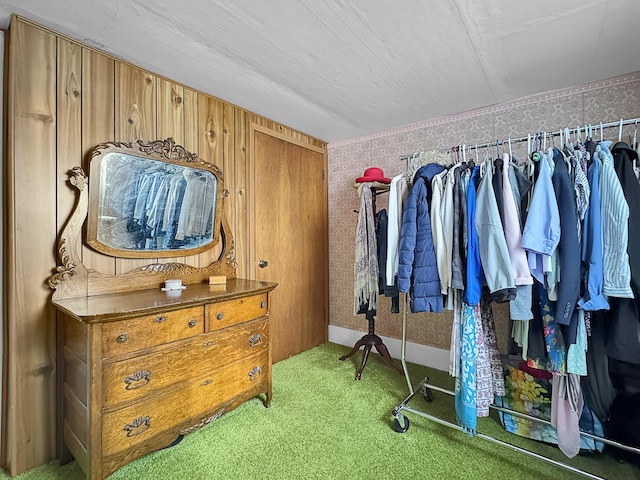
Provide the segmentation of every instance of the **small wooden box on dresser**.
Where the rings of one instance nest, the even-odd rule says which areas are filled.
[[[73,246],[80,243],[78,237],[87,214],[87,179],[82,169],[76,168],[69,181],[80,191],[77,206],[59,238],[58,249],[60,263],[48,284],[55,290],[52,301],[58,312],[58,368],[59,436],[90,480],[103,479],[125,464],[149,452],[166,447],[185,435],[204,426],[252,397],[262,396],[265,406],[269,407],[272,394],[269,319],[270,292],[276,287],[275,283],[235,278],[234,242],[228,234],[229,226],[223,215],[218,222],[223,249],[218,259],[203,269],[179,263],[155,263],[121,275],[105,275],[86,268]],[[168,291],[160,287],[169,278],[182,278],[185,288]],[[228,279],[224,285],[208,285],[209,275],[223,275]],[[97,150],[114,150],[114,144],[100,145]],[[222,174],[216,170],[218,188],[222,190]],[[132,148],[130,144],[117,144],[119,150]],[[173,144],[166,145],[162,147],[172,152]],[[174,151],[171,163],[177,164]]]

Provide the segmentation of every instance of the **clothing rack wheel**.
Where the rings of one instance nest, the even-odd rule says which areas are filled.
[[[393,418],[391,428],[398,433],[404,433],[408,431],[410,423],[405,413],[411,413],[428,419],[434,422],[465,433],[470,433],[474,436],[508,448],[517,452],[554,465],[561,468],[591,479],[604,480],[603,478],[561,462],[545,457],[534,452],[514,445],[477,431],[470,432],[462,426],[447,421],[430,414],[422,410],[410,407],[408,404],[419,392],[423,392],[425,399],[429,402],[433,400],[433,390],[449,395],[456,395],[451,391],[428,382],[430,378],[426,377],[414,387],[409,373],[406,356],[407,332],[407,315],[408,303],[407,294],[402,294],[402,324],[401,361],[409,392],[405,399],[394,407],[391,413]],[[580,435],[629,452],[640,454],[640,449],[589,433],[580,431]],[[541,423],[551,424],[551,422],[506,408],[491,403],[490,408]]]
[[[392,428],[396,433],[404,433],[408,431],[410,423],[408,418],[404,414],[397,413],[394,418]]]

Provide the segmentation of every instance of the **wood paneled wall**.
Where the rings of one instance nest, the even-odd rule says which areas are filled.
[[[4,282],[6,374],[4,380],[3,465],[13,476],[56,457],[56,404],[55,400],[56,356],[55,346],[56,316],[49,303],[51,292],[45,282],[57,264],[55,240],[74,207],[75,193],[67,184],[67,172],[80,164],[89,174],[87,156],[93,147],[102,142],[163,139],[170,137],[205,160],[221,167],[224,177],[224,186],[230,193],[225,202],[225,210],[234,233],[239,277],[249,277],[248,254],[251,240],[246,190],[250,173],[247,148],[248,125],[253,122],[295,139],[325,149],[325,143],[243,109],[138,68],[19,17],[13,17],[10,28],[7,67],[8,76],[6,101],[8,133],[6,141]],[[79,244],[86,267],[105,273],[121,273],[150,262],[105,256]],[[181,259],[194,266],[207,266],[218,253],[214,250]]]

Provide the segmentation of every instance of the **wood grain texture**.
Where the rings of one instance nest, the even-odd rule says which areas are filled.
[[[204,332],[204,311],[202,307],[193,307],[184,309],[144,316],[130,320],[108,323],[103,326],[103,340],[102,353],[105,358],[145,349],[158,345],[168,343],[185,338],[191,337]]]
[[[183,88],[184,132],[184,141],[183,145],[187,150],[196,153],[200,152],[198,142],[199,138],[198,131],[198,93],[190,88]],[[186,264],[197,267],[199,263],[198,255],[186,256],[184,260]]]
[[[89,160],[89,153],[96,145],[115,139],[114,111],[115,91],[114,81],[115,63],[113,59],[89,49],[83,47],[82,64],[82,139],[83,162],[81,165],[87,175],[91,175]],[[92,249],[83,243],[82,258],[86,267],[107,274],[116,274],[116,263],[115,258],[107,256]],[[62,190],[59,195],[74,195],[73,191]]]
[[[157,139],[165,139],[171,137],[178,144],[184,146],[184,103],[183,99],[184,93],[181,85],[159,78],[157,81],[157,113],[158,117],[157,124]]]
[[[198,150],[201,158],[216,165],[222,169],[224,166],[224,139],[225,135],[224,120],[224,103],[216,99],[200,94],[198,97],[198,127],[199,131]],[[221,245],[217,245],[217,247],[198,255],[199,261],[199,266],[203,267],[215,261],[219,258]]]
[[[168,348],[156,348],[150,353],[133,358],[110,363],[105,362],[103,366],[103,374],[105,394],[105,407],[110,407],[123,402],[130,402],[145,397],[154,396],[160,391],[192,375],[204,374],[214,366],[236,361],[254,353],[268,348],[269,333],[267,320],[265,318],[198,336],[176,343]],[[193,358],[198,358],[197,362],[193,363]]]
[[[252,159],[255,175],[252,190],[255,194],[252,208],[255,213],[255,261],[265,260],[269,265],[265,268],[257,268],[256,279],[275,281],[280,285],[273,296],[272,349],[274,363],[326,341],[328,329],[328,279],[324,272],[328,255],[328,240],[326,202],[327,185],[323,172],[326,167],[326,156],[323,150],[264,129],[254,127],[252,137]]]
[[[57,43],[57,137],[56,141],[57,149],[57,161],[56,172],[58,192],[68,191],[68,172],[75,167],[82,165],[82,122],[81,118],[82,96],[82,49],[79,45],[60,38]],[[56,199],[57,231],[60,232],[68,221],[76,200],[75,195],[58,195]],[[69,456],[64,448],[62,422],[62,415],[58,412],[56,423],[56,432],[58,448],[57,455],[61,459]],[[82,240],[79,235],[75,242],[65,247],[74,251],[73,256],[79,259],[82,251]],[[61,358],[64,363],[64,352],[58,351],[56,355],[57,363]],[[58,391],[56,396],[58,404],[62,404],[62,392]],[[62,370],[56,362],[57,375],[61,374]]]
[[[157,104],[174,90],[183,92],[184,146],[190,151],[218,159],[226,170],[233,168],[235,179],[227,212],[232,211],[230,230],[237,235],[232,257],[238,256],[243,276],[249,276],[249,254],[255,235],[249,221],[252,207],[249,198],[251,166],[248,161],[249,120],[277,129],[280,125],[236,106],[230,109],[228,104],[212,97],[156,76],[105,53],[14,16],[8,36],[7,83],[6,227],[5,270],[6,279],[7,339],[6,415],[2,424],[5,432],[4,465],[11,474],[15,475],[55,458],[57,441],[54,434],[55,414],[52,385],[55,374],[55,315],[50,306],[51,293],[44,283],[57,264],[56,235],[76,198],[76,190],[61,182],[64,171],[76,160],[90,176],[88,153],[97,145],[109,141],[153,140],[158,138],[157,124],[168,130],[177,121],[171,106]],[[110,293],[119,287],[113,276],[132,267],[118,259],[97,253],[83,244],[81,254],[83,266],[90,270],[91,295]],[[89,456],[101,451],[101,434],[84,445],[66,424],[62,429],[65,441],[81,465],[89,465]],[[89,345],[87,386],[101,383],[100,359],[94,355],[101,347],[101,327],[89,326],[94,344]],[[139,275],[125,275],[123,289],[152,288]],[[288,132],[308,145],[325,144],[288,128]],[[185,283],[202,281],[210,275],[227,273],[213,270],[200,277],[185,276]],[[193,256],[185,259],[186,266],[197,266],[210,261]],[[148,261],[139,262],[141,268],[151,268]],[[93,421],[92,430],[100,431],[101,426]],[[155,85],[161,83],[164,94],[160,95]],[[159,286],[163,279],[150,282]],[[213,131],[212,139],[205,133]]]
[[[101,458],[103,450],[103,437],[102,404],[103,398],[102,387],[103,383],[102,374],[102,354],[101,347],[103,343],[102,324],[92,324],[87,326],[87,346],[89,353],[88,374],[87,378],[88,382],[87,389],[89,393],[88,416],[89,443],[87,449],[89,460],[89,469],[85,471],[90,480],[103,478],[103,467],[100,462],[95,460]]]
[[[56,52],[56,37],[28,25],[17,25],[10,32],[9,42],[8,139],[6,182],[7,189],[5,279],[6,283],[7,353],[8,418],[1,424],[6,431],[7,465],[10,474],[15,475],[32,466],[46,462],[55,455],[55,403],[51,401],[55,396],[55,312],[49,305],[50,293],[42,279],[51,274],[54,243],[51,236],[57,233],[56,210]]]
[[[232,398],[253,386],[252,382],[261,383],[257,377],[253,381],[249,375],[254,367],[260,367],[265,376],[260,375],[263,380],[268,372],[267,355],[263,353],[245,358],[227,367],[184,382],[177,388],[155,397],[146,402],[136,404],[108,414],[104,415],[103,454],[106,456],[125,451],[135,445],[146,441],[160,431],[171,429],[174,425],[190,420],[198,420],[228,398]],[[149,421],[140,425],[135,420],[148,417]]]
[[[157,78],[150,73],[121,62],[115,62],[115,133],[118,141],[131,142],[139,139],[146,140],[157,140],[157,107],[156,86]],[[125,273],[143,266],[150,261],[143,259],[125,259],[117,258],[116,263],[116,273]]]
[[[82,100],[82,50],[80,46],[71,42],[60,39],[58,43],[57,70],[57,175],[57,187],[59,191],[67,191],[68,173],[73,167],[82,165],[82,118],[81,114]],[[57,204],[57,226],[59,233],[71,213],[75,202],[75,195],[58,195]],[[82,245],[81,237],[73,246],[77,251],[81,251]]]
[[[267,314],[268,306],[267,294],[262,294],[240,298],[208,305],[205,308],[205,313],[206,331],[212,331],[224,328],[238,323],[242,319],[248,320],[260,317]]]
[[[185,126],[184,88],[180,85],[158,77],[157,84],[157,108],[158,112],[157,127],[157,139],[164,139],[171,138],[179,145],[184,146]],[[186,257],[176,257],[172,258],[158,258],[159,263],[164,263],[173,261],[180,262],[185,262]]]
[[[163,447],[178,435],[190,433],[252,396],[264,394],[266,406],[271,400],[271,378],[268,296],[276,285],[234,278],[223,290],[201,284],[183,299],[172,297],[159,290],[54,301],[65,321],[62,337],[65,354],[63,381],[60,387],[64,393],[64,440],[90,480],[101,480],[121,466],[149,451]],[[204,329],[203,312],[217,303],[226,314],[224,328],[210,332]],[[124,332],[129,335],[122,343],[115,340]],[[82,359],[87,351],[87,363]],[[190,325],[196,316],[199,320]]]
[[[237,272],[239,277],[247,277],[249,260],[248,253],[248,246],[250,243],[248,232],[248,196],[247,192],[248,170],[247,137],[248,133],[246,112],[236,107],[234,116],[235,124],[235,160],[234,164],[235,186],[235,207],[233,211],[233,217],[236,245],[236,257],[238,265]]]

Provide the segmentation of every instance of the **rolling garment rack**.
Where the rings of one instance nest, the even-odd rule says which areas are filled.
[[[408,405],[417,394],[421,392],[427,402],[432,402],[434,390],[455,397],[455,392],[429,383],[427,376],[414,387],[408,370],[406,358],[408,293],[402,293],[402,327],[401,350],[401,363],[409,393],[392,411],[393,421],[391,426],[393,430],[399,433],[408,432],[410,421],[403,412],[414,414],[428,419],[441,425],[446,426],[465,433],[470,433],[467,429],[459,425],[442,419]],[[588,478],[603,480],[602,478],[562,462],[554,460],[477,431],[472,431],[472,435],[518,452],[535,458]],[[638,124],[640,117],[584,127],[585,131],[599,130],[601,141],[603,137],[603,130],[606,128],[619,127],[618,139],[622,139],[622,129],[624,125]],[[580,430],[580,436],[630,452],[640,455],[640,449]],[[523,142],[530,142],[534,137],[530,135],[507,140],[490,142],[462,146],[463,149],[478,149]],[[524,414],[511,409],[496,405],[492,401],[490,408],[503,413],[549,425],[550,421]],[[565,129],[544,134],[546,138],[565,135]],[[401,155],[401,161],[407,161],[418,154]]]

